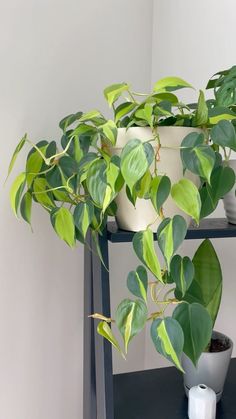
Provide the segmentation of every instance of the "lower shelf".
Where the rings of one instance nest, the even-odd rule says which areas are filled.
[[[182,375],[174,368],[171,367],[167,368],[130,373],[114,375],[115,419],[188,419],[187,408],[188,403],[184,393]],[[236,358],[232,360],[226,382],[222,399],[217,406],[217,414],[216,419],[236,419]]]

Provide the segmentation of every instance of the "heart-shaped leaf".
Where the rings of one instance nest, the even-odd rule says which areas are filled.
[[[196,303],[190,304],[184,302],[177,306],[173,313],[173,318],[177,320],[181,327],[183,331],[184,335],[184,352],[191,360],[196,367],[197,362],[201,354],[206,348],[210,341],[212,332],[212,321],[210,316],[207,310],[200,304]]]
[[[142,266],[137,266],[139,267],[135,271],[131,271],[128,275],[127,282],[127,286],[130,292],[137,297],[142,298],[146,303],[147,297],[148,278],[146,269]]]
[[[223,147],[227,147],[235,151],[236,151],[236,134],[235,129],[233,125],[230,121],[224,120],[218,122],[218,124],[213,127],[211,131],[211,138],[214,144],[215,144],[219,145]]]
[[[182,299],[190,286],[194,277],[194,266],[190,258],[186,256],[182,258],[180,255],[176,255],[172,258],[170,266],[171,279],[176,283],[177,289],[181,296]]]
[[[171,195],[177,206],[183,211],[187,214],[191,216],[197,223],[199,223],[201,207],[201,201],[199,192],[197,188],[191,180],[187,179],[181,179],[179,182],[173,185],[171,191]]]
[[[94,208],[91,202],[87,201],[88,202],[79,202],[76,206],[74,212],[74,221],[75,225],[79,231],[82,235],[83,238],[85,239],[86,234],[89,226],[92,221],[94,214]]]
[[[106,339],[119,351],[121,355],[125,358],[123,353],[120,347],[118,342],[114,336],[110,327],[106,321],[100,321],[97,327],[97,331],[99,335]]]
[[[10,191],[10,199],[11,207],[16,217],[17,217],[18,207],[19,209],[20,200],[24,190],[26,177],[24,173],[19,174],[12,184]]]
[[[167,359],[172,362],[179,370],[183,372],[181,364],[181,358],[183,350],[184,344],[184,335],[181,327],[179,323],[174,319],[170,317],[167,317],[163,319],[155,319],[152,324],[151,329],[151,337],[155,347],[157,351]]]
[[[62,208],[57,208],[52,210],[51,213],[51,222],[55,231],[59,237],[67,243],[70,247],[74,247],[75,243],[75,227],[73,217],[69,210],[67,208],[61,207]]]
[[[150,195],[152,203],[156,211],[159,213],[164,203],[168,197],[170,192],[171,187],[171,183],[169,178],[166,176],[158,176],[152,179],[150,190]]]
[[[134,234],[133,241],[133,247],[137,256],[141,261],[153,274],[160,282],[163,282],[162,277],[160,264],[156,254],[154,246],[153,233],[150,229],[146,229],[148,230],[138,232]]]
[[[162,253],[166,260],[168,269],[169,269],[170,265],[171,258],[183,241],[186,235],[187,229],[187,225],[183,217],[179,216],[180,215],[175,215],[172,219],[168,218],[164,219],[158,228],[157,233],[157,237],[158,243]]]
[[[146,305],[144,301],[140,300],[133,301],[129,299],[124,299],[119,305],[116,312],[115,318],[117,326],[124,340],[126,354],[128,347],[129,343],[133,337],[137,335],[144,327],[147,319],[147,309]]]

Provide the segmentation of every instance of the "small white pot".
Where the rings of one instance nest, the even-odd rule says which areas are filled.
[[[236,190],[236,184],[231,190],[231,191],[226,194],[223,199],[224,207],[226,215],[227,218],[229,223],[234,224],[236,224],[236,198],[235,194]],[[227,166],[233,169],[236,174],[236,160],[230,160],[227,162]]]
[[[177,182],[184,177],[191,180],[198,186],[199,178],[188,171],[183,176],[183,168],[179,148],[185,136],[192,132],[201,132],[200,129],[188,127],[159,127],[158,131],[160,138],[160,142],[163,147],[174,147],[172,148],[160,148],[160,160],[158,163],[158,173],[167,175],[170,179],[172,184]],[[157,214],[150,200],[141,199],[137,199],[135,208],[128,199],[126,193],[125,188],[123,188],[116,198],[116,202],[118,207],[116,218],[118,226],[123,230],[136,231],[144,230],[149,224],[154,223],[150,228],[155,232],[161,221],[159,217],[157,220]],[[111,151],[113,155],[120,155],[123,148],[129,140],[136,138],[144,142],[153,138],[152,130],[148,127],[132,127],[127,130],[124,128],[118,128],[118,136],[116,146]],[[167,217],[172,217],[176,214],[182,215],[189,226],[191,218],[178,208],[170,196],[164,204],[164,215]],[[154,171],[154,163],[150,168]]]
[[[228,340],[229,344],[229,348],[223,351],[219,352],[203,352],[199,359],[198,363],[196,368],[188,357],[184,354],[182,358],[182,365],[185,372],[184,376],[184,385],[187,397],[191,388],[200,384],[204,384],[214,390],[216,394],[217,402],[219,401],[222,395],[224,385],[232,353],[233,347],[233,342],[227,337],[219,332],[213,331],[213,337],[224,340]]]

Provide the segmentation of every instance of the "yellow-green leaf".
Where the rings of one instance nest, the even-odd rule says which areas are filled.
[[[27,134],[25,134],[18,144],[13,154],[9,165],[7,177],[9,176],[13,168],[17,157],[19,153],[23,147],[27,139]]]
[[[10,194],[10,200],[11,206],[16,217],[17,217],[17,213],[20,201],[25,185],[25,180],[26,178],[25,173],[21,173],[21,174],[17,176],[17,177],[14,181],[11,187]]]
[[[103,321],[98,324],[97,329],[98,334],[105,338],[106,339],[119,351],[123,358],[125,358],[125,357],[120,347],[118,342],[114,336],[110,327],[106,322],[107,321]]]
[[[166,77],[159,80],[159,81],[155,83],[154,88],[154,92],[161,91],[166,91],[164,90],[171,91],[176,90],[180,88],[186,88],[184,87],[192,88],[192,84],[191,86],[189,83],[182,79],[178,77]]]
[[[60,238],[61,239],[65,241],[70,247],[74,247],[75,243],[75,227],[73,217],[69,210],[66,208],[62,207],[60,208],[52,211],[51,216],[51,221],[55,231]]]
[[[171,191],[171,195],[173,199],[179,208],[189,215],[198,223],[199,223],[201,207],[201,201],[198,189],[190,180],[186,179],[181,179],[179,182],[173,185]]]

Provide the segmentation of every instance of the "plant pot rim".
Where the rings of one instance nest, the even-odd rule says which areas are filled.
[[[171,126],[157,126],[157,130],[163,130],[163,129],[167,130],[167,129],[169,130],[174,129],[172,130],[179,129],[185,130],[187,131],[191,130],[196,131],[201,131],[203,130],[199,127],[195,127],[179,126],[169,125]],[[127,129],[126,127],[119,127],[117,128],[119,132],[122,132],[131,130],[151,130],[153,129],[149,126],[143,127],[136,126],[132,126]]]
[[[225,339],[226,338],[229,342],[229,347],[226,349],[216,352],[203,352],[204,356],[215,356],[221,353],[224,353],[228,351],[232,351],[233,346],[233,342],[231,338],[230,338],[226,335],[223,333],[219,332],[215,330],[213,330],[212,335],[212,337],[215,336],[219,338]]]

